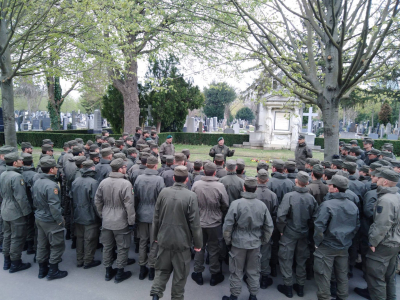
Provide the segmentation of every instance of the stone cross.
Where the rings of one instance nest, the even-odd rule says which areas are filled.
[[[310,133],[312,132],[312,117],[314,116],[318,116],[318,113],[313,113],[312,110],[313,110],[311,106],[308,113],[305,113],[302,115],[308,117],[308,127],[307,132]]]

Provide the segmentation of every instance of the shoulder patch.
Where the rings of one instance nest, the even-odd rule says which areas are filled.
[[[377,206],[377,211],[376,209],[377,213],[382,213],[383,209],[383,207],[381,206]]]
[[[24,185],[24,181],[25,180],[21,179],[20,180],[21,185]]]
[[[56,188],[54,188],[54,194],[57,195],[58,195],[58,189]]]

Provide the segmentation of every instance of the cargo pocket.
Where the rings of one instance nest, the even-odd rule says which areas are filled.
[[[116,236],[115,234],[115,238],[117,246],[118,247],[125,248],[125,249],[130,247],[131,237],[131,231],[127,231],[127,232],[117,234]]]
[[[49,238],[49,242],[52,247],[62,244],[64,241],[64,234],[65,228],[61,228],[50,232]]]
[[[387,267],[388,267],[389,261],[386,261],[383,259],[374,255],[368,254],[366,256],[367,260],[366,261],[366,273],[373,277],[378,278],[382,280],[385,280],[385,275]]]
[[[236,272],[236,266],[235,255],[231,252],[229,252],[229,270],[231,274],[232,272],[232,274]]]
[[[314,272],[320,274],[320,275],[324,274],[324,270],[326,265],[325,264],[324,260],[324,256],[316,251],[314,253]]]

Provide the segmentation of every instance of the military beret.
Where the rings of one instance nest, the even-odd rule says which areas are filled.
[[[76,166],[77,165],[81,165],[85,160],[86,162],[86,156],[76,156],[74,158]]]
[[[380,168],[379,170],[378,168],[379,173],[374,176],[379,177],[380,177],[388,180],[394,182],[398,182],[400,178],[400,174],[393,170],[388,169],[384,168]]]
[[[92,140],[88,140],[86,143],[86,145],[90,146],[93,145],[93,141]]]
[[[112,137],[108,137],[108,142],[111,144],[115,144],[115,139]]]
[[[285,164],[283,160],[279,159],[275,159],[277,160],[273,160],[272,165],[275,168],[282,169],[284,168],[284,164]]]
[[[146,152],[141,152],[140,151],[139,156],[140,159],[144,158],[148,158],[152,155],[150,153]]]
[[[204,165],[203,164],[201,160],[197,160],[193,162],[194,166],[194,167],[199,168],[200,168]]]
[[[15,152],[15,147],[10,146],[6,145],[5,145],[1,147],[0,150],[0,155],[5,155],[12,152]]]
[[[117,140],[115,143],[116,146],[120,146],[124,145],[124,141],[122,140]]]
[[[297,174],[296,179],[301,182],[304,183],[308,183],[309,181],[309,177],[308,173],[307,173],[303,171],[299,171]]]
[[[314,158],[310,158],[309,162],[310,166],[313,166],[317,164],[320,164],[320,160]]]
[[[69,142],[65,142],[63,146],[63,148],[70,148]]]
[[[299,134],[298,139],[298,140],[302,140],[305,139],[305,136],[301,134]]]
[[[351,172],[355,172],[357,169],[357,164],[353,162],[346,162],[348,161],[344,162],[343,167],[345,169],[346,169]]]
[[[353,145],[354,144],[358,145],[358,141],[356,140],[351,140],[350,143],[351,144]]]
[[[259,179],[264,180],[262,181],[269,179],[269,175],[268,171],[264,169],[261,169],[258,171],[258,175],[257,175]]]
[[[124,160],[126,160],[126,155],[123,153],[116,153],[113,155],[114,159],[120,158]]]
[[[218,140],[218,142],[222,140],[224,140],[224,138],[223,137],[219,137]]]
[[[125,140],[126,141],[133,141],[133,138],[128,136]]]
[[[141,151],[141,152],[145,152],[150,154],[151,150],[149,147],[144,147],[146,148],[142,148]]]
[[[339,167],[343,167],[343,161],[340,159],[333,159],[332,162],[332,164]]]
[[[258,183],[256,178],[254,177],[246,177],[245,180],[244,184],[246,185],[244,186],[253,187],[257,187],[257,183]]]
[[[97,144],[94,144],[90,145],[89,151],[92,152],[93,152],[97,149],[99,148]]]
[[[378,168],[382,167],[382,165],[379,161],[377,162],[371,163],[369,167],[370,169],[375,170]]]
[[[22,157],[24,162],[31,162],[33,159],[32,155],[28,153],[22,153],[21,157]]]
[[[190,150],[188,149],[183,149],[182,151],[183,155],[184,153],[187,157],[190,156]]]
[[[101,139],[103,137],[100,135],[96,135],[95,137],[96,141],[97,139]]]
[[[269,165],[264,161],[260,161],[259,163],[258,161],[257,168],[259,169],[263,169],[267,170],[269,169]]]
[[[370,170],[369,166],[365,165],[363,165],[359,170],[360,172],[369,173],[369,168]]]
[[[188,171],[186,167],[184,166],[177,166],[176,168],[175,166],[174,172],[174,176],[178,176],[183,177],[188,176]]]
[[[82,163],[82,167],[88,169],[94,166],[94,164],[93,160],[89,160],[91,159],[87,160]]]
[[[158,158],[157,158],[154,156],[150,156],[147,160],[147,164],[150,165],[154,165],[158,164]]]
[[[100,151],[102,157],[106,157],[113,154],[112,149],[110,148],[105,148]]]
[[[139,126],[138,125],[135,129],[136,131],[141,130],[143,129]]]
[[[326,168],[330,168],[331,164],[331,162],[327,161],[322,161],[321,164],[323,166]]]
[[[42,145],[47,144],[53,145],[54,143],[49,139],[45,139],[42,141]]]
[[[75,140],[72,140],[68,142],[70,146],[71,149],[73,146],[77,146],[78,144],[79,143]]]
[[[392,164],[388,161],[381,159],[380,162],[383,166],[392,166]]]
[[[56,160],[54,159],[50,156],[45,156],[40,159],[40,166],[43,168],[51,168],[55,167],[60,168],[61,166],[57,164]]]
[[[173,136],[172,135],[168,135],[167,138],[168,139],[172,138]]]
[[[123,159],[119,158],[115,159],[110,163],[111,168],[114,170],[115,170],[122,168],[125,164],[126,166],[126,163]]]
[[[207,160],[203,160],[203,169],[205,165],[205,164],[211,162],[210,160],[206,159]]]
[[[111,145],[107,142],[103,143],[102,142],[101,149],[110,148],[111,148]]]
[[[169,164],[173,164],[174,162],[174,156],[170,155],[167,155],[166,158],[166,163]]]
[[[226,163],[226,168],[230,170],[232,170],[236,169],[237,164],[235,160],[229,159],[231,160],[227,160]]]
[[[175,162],[179,162],[184,161],[185,157],[186,156],[182,153],[176,153],[175,156]]]
[[[324,170],[324,174],[328,176],[332,176],[331,177],[337,173],[339,171],[336,169],[332,169],[328,168]]]
[[[357,161],[357,157],[349,155],[347,155],[345,159],[345,162],[355,162]]]
[[[243,169],[245,168],[245,164],[244,160],[239,158],[239,159],[236,160],[236,162],[238,169]]]
[[[396,167],[400,167],[400,161],[399,160],[395,160],[393,158],[391,162],[392,166]]]
[[[21,142],[21,148],[33,148],[30,142]]]
[[[154,140],[153,139],[149,137],[145,139],[146,142],[150,142]]]
[[[392,153],[388,151],[384,150],[382,151],[381,151],[380,155],[386,157],[392,157]]]
[[[331,180],[328,180],[327,183],[329,185],[336,185],[334,186],[342,188],[347,189],[348,187],[348,179],[346,177],[339,175],[334,175]]]
[[[370,154],[379,156],[380,154],[382,152],[377,149],[371,149],[368,154],[370,155]]]
[[[349,176],[349,172],[342,170],[338,170],[336,174],[339,175],[344,176],[342,177],[348,178]]]
[[[78,143],[83,144],[83,139],[81,138],[77,138],[75,139]]]
[[[222,154],[216,154],[215,157],[215,161],[224,161],[224,155]]]
[[[43,151],[53,151],[53,149],[52,145],[48,144],[44,144],[44,146],[43,144],[41,148],[42,150]]]
[[[136,153],[137,155],[137,149],[133,147],[131,147],[127,149],[127,153],[130,154]]]
[[[313,166],[312,172],[316,174],[324,174],[324,169],[322,165],[321,164],[317,164]]]
[[[122,136],[128,136],[130,134],[128,132],[124,132],[123,131]]]
[[[287,169],[292,170],[290,169],[295,169],[296,167],[296,163],[293,161],[286,161],[284,165],[284,168]]]
[[[214,171],[215,173],[216,169],[216,165],[214,163],[210,162],[208,163],[206,163],[204,167],[204,170],[208,172]]]
[[[91,159],[96,157],[100,157],[100,153],[96,152],[90,152],[89,154]]]

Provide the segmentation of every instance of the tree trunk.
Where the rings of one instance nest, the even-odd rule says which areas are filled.
[[[321,108],[324,122],[324,160],[328,161],[332,161],[332,156],[339,153],[339,147],[338,143],[339,139],[339,124],[338,120],[339,116],[339,105],[335,105],[335,103],[327,103]]]
[[[156,127],[157,133],[160,133],[161,131],[161,121],[159,121],[158,123],[157,121],[157,126]]]
[[[17,146],[17,140],[15,124],[14,101],[13,80],[11,77],[13,72],[12,68],[10,52],[8,46],[4,53],[0,59],[1,75],[1,84],[2,102],[3,114],[4,126],[5,144],[12,146]],[[8,33],[7,21],[3,19],[4,20],[0,20],[0,51],[4,47],[8,38],[7,31]]]

